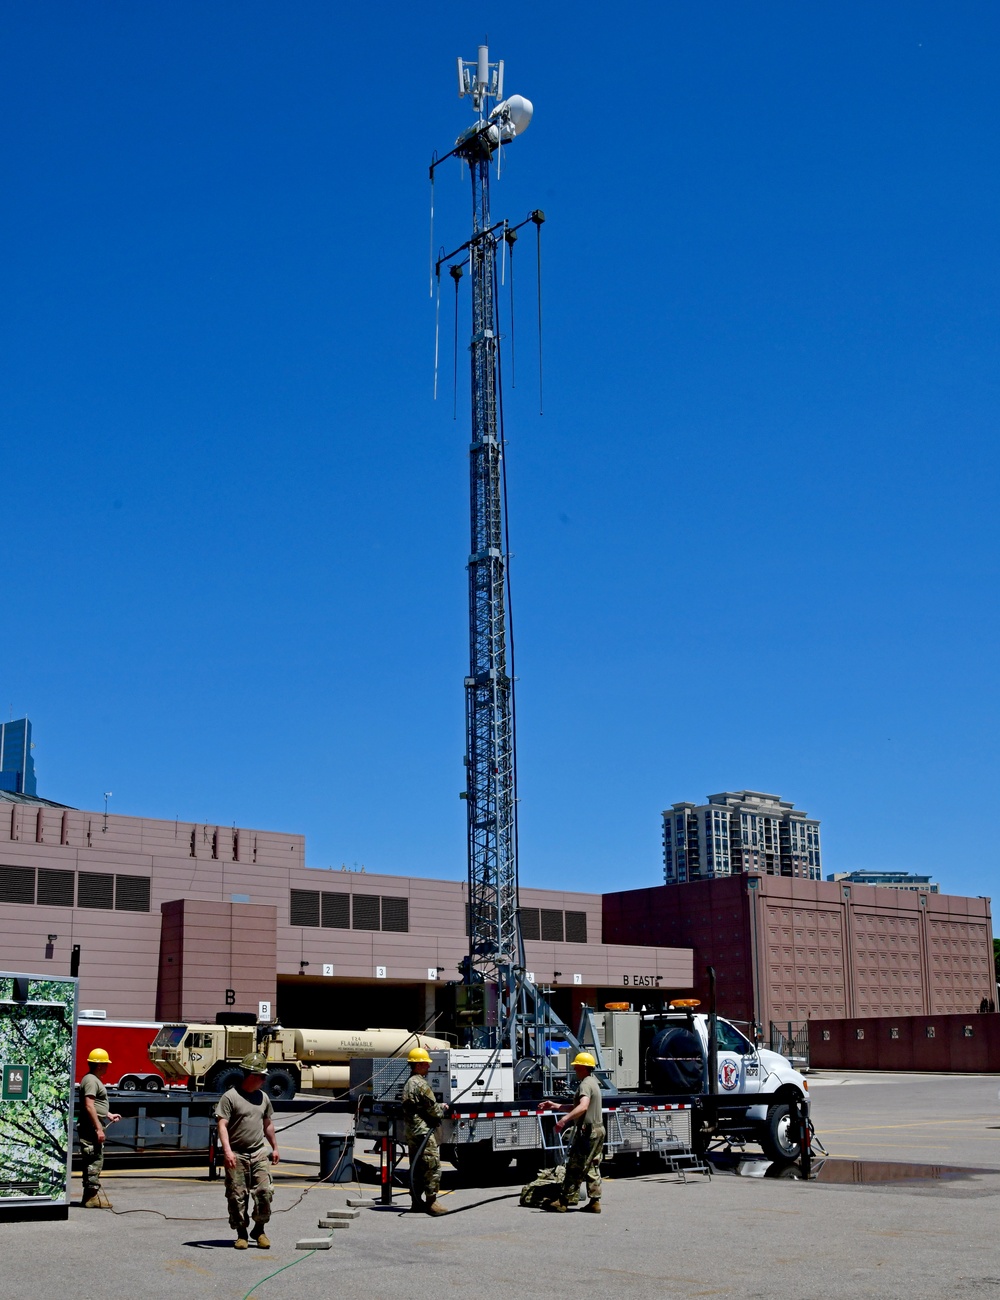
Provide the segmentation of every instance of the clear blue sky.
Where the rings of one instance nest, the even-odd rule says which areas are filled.
[[[113,811],[305,832],[309,863],[459,878],[464,872],[462,681],[466,665],[467,417],[450,418],[450,323],[444,328],[444,400],[430,401],[434,316],[427,294],[427,164],[472,118],[455,91],[455,56],[472,57],[483,32],[537,112],[494,190],[495,214],[545,209],[545,416],[536,413],[530,241],[519,245],[519,384],[507,403],[518,657],[523,882],[595,889],[658,882],[662,807],[742,786],[776,792],[822,819],[825,867],[930,870],[951,892],[992,893],[997,867],[997,537],[1000,142],[996,98],[1000,13],[995,3],[663,4],[534,6],[505,22],[496,6],[105,2],[4,5],[0,17],[4,202],[0,210],[2,274],[2,713],[33,718],[41,794],[93,809],[111,789]],[[468,233],[468,188],[455,163],[438,184],[436,241],[452,246]]]

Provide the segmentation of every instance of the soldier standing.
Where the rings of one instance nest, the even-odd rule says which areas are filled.
[[[538,1111],[563,1109],[569,1112],[555,1123],[559,1132],[571,1125],[577,1126],[566,1163],[562,1194],[559,1199],[545,1207],[556,1212],[567,1212],[569,1200],[576,1198],[582,1180],[586,1179],[589,1201],[582,1212],[601,1213],[602,1183],[600,1169],[605,1139],[601,1088],[593,1074],[597,1061],[590,1053],[580,1051],[572,1062],[578,1081],[578,1089],[573,1102],[565,1107],[551,1101],[541,1101]]]
[[[411,1173],[411,1211],[424,1211],[433,1215],[443,1215],[448,1212],[437,1199],[440,1188],[440,1154],[434,1131],[445,1114],[444,1107],[437,1102],[433,1092],[425,1077],[430,1070],[431,1058],[426,1049],[417,1046],[408,1053],[411,1074],[403,1088],[402,1102]],[[426,1204],[421,1198],[422,1191],[426,1196]]]
[[[106,1197],[102,1200],[100,1181],[103,1164],[106,1135],[104,1126],[121,1120],[120,1114],[110,1113],[107,1092],[102,1079],[111,1063],[106,1049],[94,1048],[88,1056],[89,1068],[80,1083],[81,1108],[78,1123],[78,1134],[81,1156],[83,1186],[82,1203],[85,1208],[112,1208]]]
[[[252,1195],[254,1228],[250,1234],[260,1249],[270,1249],[264,1226],[270,1218],[273,1191],[270,1166],[279,1162],[271,1099],[262,1089],[267,1069],[267,1057],[256,1051],[244,1058],[241,1065],[245,1073],[243,1082],[224,1093],[216,1106],[219,1142],[224,1154],[226,1192],[230,1225],[237,1232],[235,1249],[248,1249],[249,1207]]]

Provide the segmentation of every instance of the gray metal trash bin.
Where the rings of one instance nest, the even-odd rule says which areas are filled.
[[[350,1182],[354,1180],[354,1135],[350,1133],[338,1133],[320,1132],[318,1136],[320,1157],[319,1179],[333,1183]]]

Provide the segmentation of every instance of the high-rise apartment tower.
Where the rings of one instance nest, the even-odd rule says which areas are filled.
[[[819,822],[775,795],[747,790],[710,795],[706,805],[681,802],[663,812],[664,883],[676,884],[743,873],[769,874],[814,880],[822,880]]]

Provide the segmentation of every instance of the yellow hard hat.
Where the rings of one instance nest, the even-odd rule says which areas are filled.
[[[431,1063],[431,1058],[427,1050],[422,1047],[415,1047],[409,1051],[407,1059],[409,1063]]]
[[[111,1060],[106,1050],[101,1048],[94,1048],[89,1054],[87,1059],[88,1063],[97,1063],[110,1064]]]
[[[596,1068],[597,1063],[595,1057],[587,1051],[579,1051],[571,1064],[575,1067],[579,1066],[591,1068]]]

